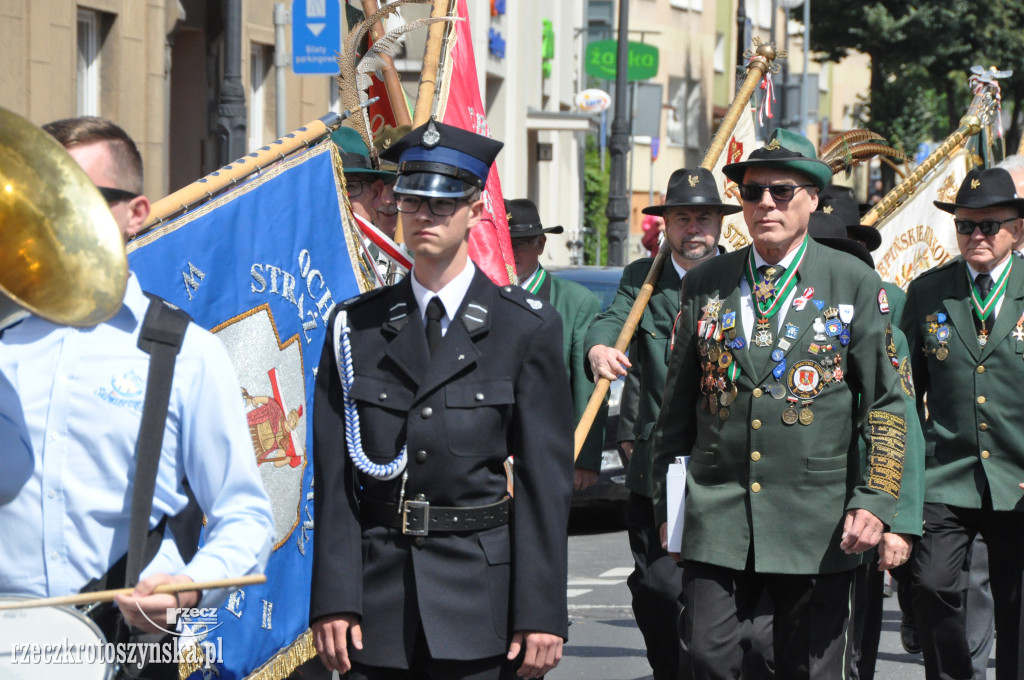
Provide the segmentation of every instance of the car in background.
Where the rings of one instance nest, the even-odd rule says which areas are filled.
[[[573,491],[572,507],[581,507],[622,502],[628,498],[629,492],[625,486],[626,456],[619,445],[618,436],[619,413],[624,381],[620,379],[611,383],[608,400],[608,417],[600,473],[596,484],[583,491]],[[562,268],[550,265],[546,269],[553,275],[579,283],[593,292],[600,299],[602,312],[610,306],[622,276],[623,267],[607,266],[581,266]]]

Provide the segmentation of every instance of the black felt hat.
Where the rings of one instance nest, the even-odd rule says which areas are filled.
[[[876,229],[869,226],[862,226],[860,222],[861,212],[850,188],[832,184],[824,189],[819,196],[818,211],[836,216],[846,227],[848,237],[855,240],[864,242],[868,250],[874,252],[881,244],[881,233]]]
[[[873,269],[875,265],[873,258],[865,246],[847,236],[847,229],[840,218],[832,214],[820,211],[811,213],[808,225],[808,233],[811,238],[827,247],[853,255]]]
[[[393,192],[433,197],[462,197],[474,190],[484,188],[491,166],[504,143],[432,119],[395,142],[380,157],[398,164],[398,176]]]
[[[725,216],[741,211],[741,207],[735,205],[722,203],[713,175],[709,170],[699,167],[693,170],[684,168],[674,171],[670,177],[664,204],[649,206],[642,210],[643,214],[663,215],[667,208],[678,207],[699,207],[708,206],[720,209]]]
[[[530,199],[513,199],[504,201],[509,227],[510,239],[528,238],[547,233],[559,234],[563,232],[563,226],[543,227],[536,205]]]
[[[941,210],[952,213],[959,208],[976,209],[1005,206],[1016,208],[1021,216],[1024,216],[1024,200],[1016,192],[1015,182],[1009,172],[1002,168],[983,169],[976,167],[968,172],[959,188],[954,203],[934,201],[934,205]]]

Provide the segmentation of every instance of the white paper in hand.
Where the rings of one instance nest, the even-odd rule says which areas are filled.
[[[683,526],[685,499],[686,473],[686,457],[676,457],[674,462],[668,466],[666,482],[666,497],[668,513],[667,522],[668,552],[680,552]]]

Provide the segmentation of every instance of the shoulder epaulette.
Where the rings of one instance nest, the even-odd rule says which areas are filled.
[[[371,299],[382,293],[386,290],[386,287],[378,287],[356,296],[349,298],[338,304],[338,308],[347,309]]]
[[[947,262],[927,270],[918,275],[917,279],[921,279],[947,270],[959,264],[961,260],[958,258],[954,258]]]
[[[529,310],[538,316],[543,316],[542,309],[546,307],[550,308],[550,304],[546,303],[533,295],[528,293],[518,286],[508,285],[499,287],[499,291],[501,296]]]

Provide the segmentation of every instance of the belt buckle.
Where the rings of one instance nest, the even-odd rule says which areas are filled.
[[[429,509],[430,505],[429,501],[421,500],[404,500],[402,508],[402,531],[404,535],[419,536],[427,536],[429,524]],[[410,528],[410,518],[413,522],[414,526]],[[419,525],[417,529],[415,525]]]

